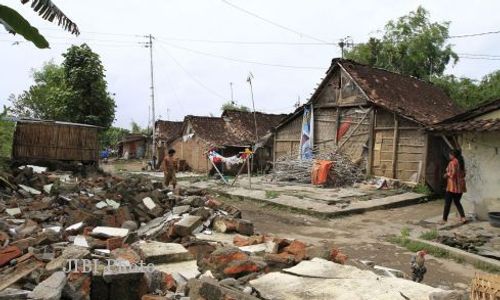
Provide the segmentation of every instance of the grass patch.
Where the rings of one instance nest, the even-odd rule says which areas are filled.
[[[413,192],[426,195],[428,196],[432,194],[432,192],[428,186],[424,184],[419,183],[413,188]]]
[[[410,230],[405,226],[401,231],[401,235],[395,235],[388,238],[389,242],[393,243],[405,248],[410,251],[415,253],[421,250],[425,249],[427,253],[435,257],[450,259],[454,260],[458,263],[462,264],[466,261],[462,257],[454,254],[444,249],[421,242],[411,240],[409,237]],[[472,264],[476,268],[489,273],[493,273],[500,274],[500,268],[494,266],[480,261],[477,261]],[[431,236],[435,233],[428,233],[428,236]]]
[[[432,241],[430,240],[436,240],[438,236],[438,230],[436,229],[432,229],[432,230],[421,233],[421,235],[419,237],[420,239]]]
[[[265,197],[268,199],[274,199],[280,196],[280,193],[276,191],[266,191],[265,193]]]

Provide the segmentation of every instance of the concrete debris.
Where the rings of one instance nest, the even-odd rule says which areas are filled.
[[[329,280],[333,275],[323,270],[325,266],[335,270],[335,276],[341,275],[347,256],[335,248],[318,249],[299,240],[290,240],[256,232],[254,224],[242,218],[241,210],[210,195],[206,190],[189,187],[174,192],[145,176],[129,175],[122,177],[100,174],[84,178],[38,170],[28,166],[21,169],[13,169],[12,174],[2,175],[0,185],[0,288],[0,299],[24,299],[29,296],[41,299],[101,299],[105,300],[152,299],[263,299],[262,292],[267,292],[267,286],[258,284],[268,271],[284,268],[286,273],[323,277]],[[282,285],[281,278],[275,282],[265,280],[267,284]],[[318,263],[316,255],[327,259]],[[369,274],[376,277],[375,270]]]
[[[35,299],[54,300],[60,300],[62,293],[67,280],[65,272],[56,272],[45,280],[38,284],[30,295],[30,297]]]
[[[152,263],[156,264],[185,261],[193,259],[188,250],[183,246],[179,244],[175,243],[164,243],[153,241],[147,242],[139,242],[131,246],[139,252],[139,254],[143,260],[147,263]]]
[[[91,233],[94,236],[102,237],[106,238],[115,237],[126,237],[129,232],[129,230],[125,228],[108,227],[104,226],[98,226],[93,229]]]

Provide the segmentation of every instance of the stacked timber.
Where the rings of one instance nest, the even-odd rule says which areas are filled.
[[[333,161],[333,165],[329,174],[329,179],[326,185],[333,187],[339,187],[350,186],[363,179],[363,173],[360,167],[351,161],[348,157],[337,151],[333,151],[328,153],[314,153],[314,159],[301,159],[297,154],[291,155],[286,155],[279,158],[274,162],[273,175],[273,180],[282,181],[292,181],[300,183],[311,183],[311,177],[313,165],[315,160],[324,160]]]

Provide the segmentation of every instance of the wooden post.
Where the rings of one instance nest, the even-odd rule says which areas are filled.
[[[422,163],[420,172],[418,178],[418,182],[421,183],[425,184],[426,180],[427,164],[428,155],[429,139],[430,138],[428,134],[426,133],[424,133],[424,149]]]
[[[242,165],[238,172],[233,181],[231,184],[231,186],[233,186],[237,180],[239,176],[243,170],[248,159],[249,158],[245,159],[245,160]]]
[[[340,124],[340,113],[341,111],[339,107],[337,107],[336,112],[335,130],[334,134],[335,144],[336,145],[338,145],[338,132]]]
[[[394,130],[393,141],[392,170],[392,178],[396,178],[397,172],[397,152],[398,148],[399,128],[399,123],[398,118],[394,112]]]
[[[209,159],[209,160],[217,172],[218,173],[225,184],[229,184],[226,180],[223,175],[216,166],[213,162],[213,161]]]
[[[247,157],[247,163],[248,173],[249,185],[250,190],[251,188],[251,177],[250,164],[250,160],[249,158],[251,157]]]
[[[367,175],[372,175],[373,162],[374,138],[375,140],[374,132],[375,124],[376,110],[372,109],[369,120],[369,133],[368,150]]]
[[[339,150],[351,137],[355,131],[359,128],[366,118],[370,113],[372,110],[372,108],[370,108],[366,114],[365,114],[361,120],[351,131],[345,138],[341,144],[339,145],[337,149]]]

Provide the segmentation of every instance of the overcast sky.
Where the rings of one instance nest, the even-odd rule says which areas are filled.
[[[9,94],[18,94],[32,85],[31,70],[52,59],[59,64],[62,60],[61,54],[72,44],[86,43],[99,54],[105,67],[109,92],[116,94],[117,111],[115,125],[128,128],[133,120],[146,127],[150,102],[149,50],[139,43],[147,41],[143,36],[151,33],[154,37],[154,65],[156,105],[156,115],[163,119],[182,120],[185,115],[220,115],[220,106],[230,98],[230,82],[233,82],[234,98],[238,104],[251,106],[250,90],[246,78],[252,71],[256,110],[274,113],[289,113],[300,96],[301,103],[305,102],[324,74],[332,58],[340,56],[339,47],[320,42],[337,43],[341,37],[351,36],[355,43],[364,42],[371,36],[379,36],[386,22],[406,14],[421,5],[429,10],[433,21],[450,21],[450,36],[500,30],[500,1],[492,0],[404,1],[400,0],[358,1],[308,0],[226,0],[145,0],[141,1],[121,0],[53,0],[78,25],[82,34],[76,38],[54,24],[42,20],[28,6],[20,4],[20,0],[5,0],[1,2],[17,10],[44,34],[51,45],[51,49],[41,50],[26,42],[12,46],[13,41],[22,41],[21,37],[9,35],[0,27],[0,105],[6,105]],[[500,34],[450,40],[456,52],[462,54],[500,55]],[[454,66],[450,66],[446,73],[478,79],[487,74],[500,68],[500,60],[469,59],[463,58]],[[273,25],[230,6],[227,2],[243,8],[290,30]],[[232,42],[228,43],[207,42],[206,40]]]

